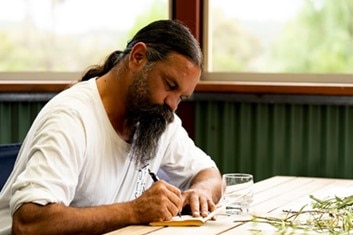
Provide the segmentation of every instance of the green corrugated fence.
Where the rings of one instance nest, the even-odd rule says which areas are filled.
[[[353,105],[317,104],[303,104],[272,102],[252,102],[225,100],[204,100],[189,101],[195,102],[196,112],[195,142],[215,160],[223,173],[230,172],[246,172],[254,174],[256,181],[275,175],[290,175],[307,176],[353,178],[353,112]],[[22,142],[28,130],[36,115],[49,98],[30,101],[23,97],[21,101],[7,100],[0,101],[0,144]]]
[[[256,181],[275,175],[286,175],[353,178],[353,107],[345,105],[318,105],[294,104],[247,103],[216,101],[198,101],[196,105],[196,123],[195,142],[210,155],[216,161],[223,173],[230,172],[246,172],[254,174]]]
[[[0,144],[17,143],[22,142],[33,121],[40,110],[44,105],[48,101],[37,101],[33,102],[29,101],[21,101],[17,102],[11,101],[2,101],[0,104]]]

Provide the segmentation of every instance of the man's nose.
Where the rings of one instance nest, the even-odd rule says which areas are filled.
[[[172,110],[174,111],[172,112],[176,111],[177,108],[179,103],[180,103],[180,98],[178,96],[170,95],[166,97],[165,100],[165,104],[167,104],[171,109]]]

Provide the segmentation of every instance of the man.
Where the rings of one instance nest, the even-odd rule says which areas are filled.
[[[197,42],[184,25],[170,20],[160,20],[152,23],[140,30],[128,44],[126,50],[113,52],[107,59],[103,65],[90,68],[83,77],[82,81],[54,97],[39,113],[24,141],[13,171],[0,195],[0,226],[2,233],[25,234],[99,234],[111,231],[124,226],[135,224],[144,224],[154,221],[168,220],[179,213],[184,206],[189,206],[194,216],[206,216],[208,212],[214,210],[221,194],[221,176],[214,162],[194,144],[182,127],[181,122],[174,112],[182,99],[191,95],[200,78],[202,59],[202,54]],[[168,183],[162,179],[154,183],[148,172],[161,170],[168,176]]]

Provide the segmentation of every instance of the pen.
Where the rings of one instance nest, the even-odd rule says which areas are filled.
[[[154,182],[157,182],[159,179],[156,174],[149,169],[148,170],[148,171]]]
[[[157,175],[149,169],[148,170],[148,171],[153,180],[153,182],[157,182],[159,179]],[[181,212],[180,213],[179,211],[178,216],[181,217]]]

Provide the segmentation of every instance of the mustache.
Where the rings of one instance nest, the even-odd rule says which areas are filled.
[[[174,117],[173,112],[169,106],[165,104],[163,105],[152,105],[146,110],[142,110],[142,114],[143,114],[145,118],[159,119],[159,121],[161,121],[163,120],[167,122],[168,123],[172,122]],[[152,119],[151,121],[153,121]]]
[[[139,107],[139,110],[135,110],[137,111],[131,115],[135,117],[137,122],[150,122],[151,125],[155,122],[161,123],[160,122],[164,121],[167,123],[173,122],[174,118],[174,113],[171,108],[167,105],[165,104],[161,105],[157,104],[150,104],[146,105],[146,104]]]

